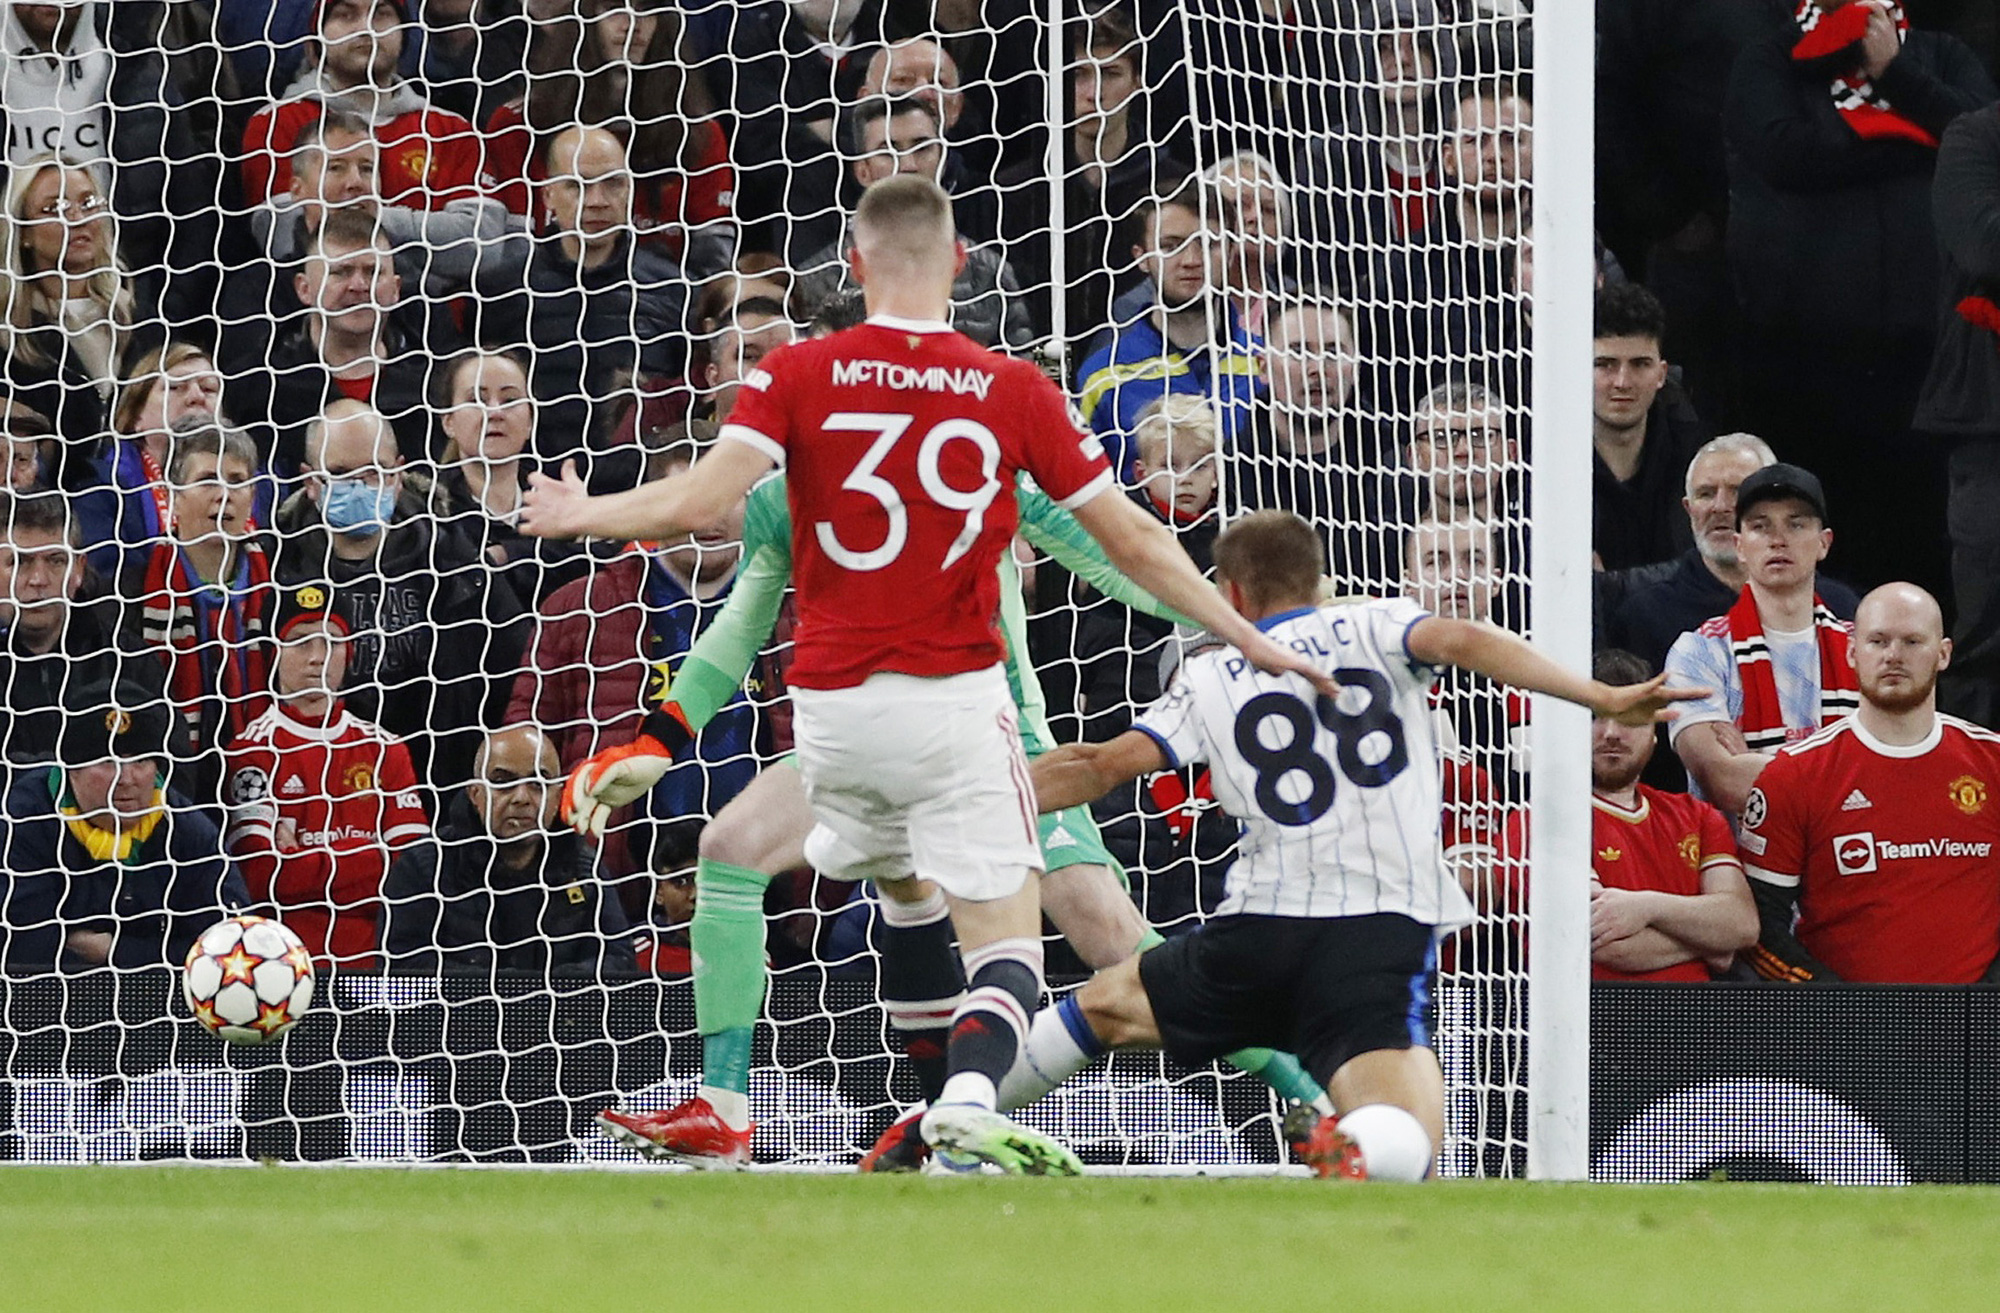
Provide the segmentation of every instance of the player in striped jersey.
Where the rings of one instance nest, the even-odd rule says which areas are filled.
[[[608,1112],[602,1120],[611,1134],[650,1153],[686,1160],[739,1164],[749,1158],[748,1073],[753,1028],[766,993],[763,893],[774,875],[804,864],[803,843],[812,823],[796,766],[789,759],[768,769],[715,818],[702,838],[693,933],[697,1019],[704,1046],[704,1081],[696,1097],[660,1114]],[[610,750],[581,764],[571,779],[565,806],[580,829],[602,829],[613,810],[634,799],[735,694],[775,627],[791,573],[791,520],[783,476],[759,484],[747,501],[741,569],[730,599],[662,689],[635,748]],[[1046,861],[1041,897],[1050,919],[1091,967],[1106,967],[1163,941],[1141,918],[1087,807],[1042,816],[1039,836]],[[942,917],[884,899],[882,1000],[930,1099],[943,1081],[941,1040],[963,980]],[[1110,599],[1180,623],[1181,619],[1118,572],[1073,517],[1025,480],[1015,489],[1022,537]],[[1041,689],[1027,661],[1026,608],[1018,563],[1003,555],[1000,624],[1006,647],[1005,674],[1019,713],[1024,749],[1032,759],[1054,746]],[[1260,1076],[1288,1100],[1331,1107],[1292,1056],[1254,1048],[1229,1056],[1237,1065]],[[926,1148],[913,1133],[921,1106],[901,1116],[864,1162],[864,1170],[901,1170],[919,1165]]]
[[[1316,1127],[1307,1157],[1324,1174],[1414,1181],[1427,1174],[1442,1133],[1443,1087],[1425,1019],[1438,937],[1471,921],[1472,909],[1440,851],[1440,772],[1427,696],[1440,668],[1454,665],[1575,702],[1625,723],[1650,724],[1701,690],[1664,691],[1662,679],[1616,688],[1569,673],[1518,638],[1491,625],[1433,616],[1408,599],[1318,603],[1323,545],[1308,524],[1288,512],[1264,511],[1237,520],[1217,539],[1214,558],[1222,590],[1235,609],[1282,644],[1312,656],[1343,688],[1338,700],[1318,695],[1301,677],[1263,675],[1227,646],[1192,658],[1166,695],[1109,744],[1071,744],[1038,758],[1031,770],[1042,808],[1076,806],[1140,775],[1198,760],[1209,763],[1217,801],[1244,824],[1244,835],[1218,915],[1199,929],[1106,971],[1035,1019],[1022,1055],[1001,1089],[1003,1107],[1031,1102],[1110,1047],[1158,1046],[1184,1062],[1203,1063],[1247,1043],[1293,1048],[1339,1110]]]

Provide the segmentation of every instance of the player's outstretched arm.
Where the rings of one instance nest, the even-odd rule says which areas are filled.
[[[590,495],[572,462],[566,462],[558,479],[536,472],[522,501],[521,529],[532,535],[551,538],[597,537],[618,540],[642,540],[674,537],[717,524],[773,464],[772,459],[743,442],[719,441],[686,472],[615,494]]]
[[[1120,572],[1106,556],[1100,544],[1086,532],[1069,511],[1063,509],[1039,489],[1017,488],[1020,535],[1035,549],[1049,556],[1059,565],[1103,595],[1145,614],[1166,619],[1178,625],[1192,625],[1193,621],[1167,607]]]
[[[1203,579],[1169,529],[1116,492],[1097,495],[1071,511],[1123,573],[1166,606],[1191,619],[1237,649],[1258,669],[1271,673],[1298,673],[1330,697],[1339,695],[1339,686],[1327,673],[1303,655],[1274,642],[1229,606],[1215,587]]]
[[[1166,768],[1170,764],[1156,739],[1133,729],[1106,743],[1071,743],[1036,758],[1030,765],[1031,781],[1036,791],[1038,810],[1047,813],[1095,801],[1120,784]]]
[[[1664,675],[1637,685],[1613,686],[1573,673],[1536,650],[1522,638],[1490,624],[1433,616],[1418,621],[1409,632],[1407,646],[1412,657],[1430,665],[1451,665],[1473,670],[1509,685],[1555,696],[1591,709],[1593,713],[1636,726],[1671,720],[1676,713],[1672,704],[1709,696],[1710,690],[1697,688],[1667,689]]]

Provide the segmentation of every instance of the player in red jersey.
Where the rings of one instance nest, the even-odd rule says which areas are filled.
[[[1757,942],[1758,917],[1727,820],[1714,806],[1684,794],[1661,791],[1639,782],[1658,742],[1652,726],[1632,727],[1602,716],[1593,720],[1592,764],[1593,804],[1593,979],[1702,982],[1730,966],[1735,953]],[[1593,677],[1608,683],[1640,683],[1654,675],[1644,659],[1615,649],[1597,654]]]
[[[1206,625],[1262,669],[1302,672],[1334,691],[1305,658],[1272,642],[1227,606],[1160,523],[1111,491],[1116,484],[1098,442],[1082,430],[1056,388],[1031,364],[991,354],[947,327],[950,287],[964,260],[947,195],[930,179],[900,174],[871,186],[856,213],[850,263],[871,317],[856,329],[776,350],[746,377],[720,443],[685,475],[594,499],[575,475],[536,479],[524,503],[524,528],[541,535],[654,539],[712,523],[776,463],[787,465],[799,617],[792,675],[800,769],[817,823],[806,855],[832,877],[875,880],[901,902],[926,898],[909,887],[929,880],[947,896],[971,988],[952,1019],[944,1094],[925,1117],[924,1136],[936,1146],[1018,1171],[1076,1171],[1073,1155],[994,1112],[997,1081],[1011,1065],[1042,988],[1036,809],[1002,665],[997,565],[1015,530],[1014,478],[1023,470],[1097,538],[1114,565],[1165,604]]]
[[[345,675],[347,629],[323,585],[307,584],[287,591],[280,604],[272,708],[249,724],[228,751],[225,797],[229,812],[227,842],[256,901],[274,903],[320,964],[367,969],[375,967],[382,882],[396,851],[430,835],[407,748],[399,739],[348,712],[337,692]]]
[[[1856,614],[1850,653],[1862,700],[1856,713],[1779,752],[1759,777],[1744,806],[1740,843],[1763,922],[1761,939],[1749,958],[1760,974],[1774,979],[1957,984],[2000,979],[2000,796],[2000,735],[1935,711],[1935,680],[1952,655],[1936,600],[1913,584],[1885,584],[1864,598]]]

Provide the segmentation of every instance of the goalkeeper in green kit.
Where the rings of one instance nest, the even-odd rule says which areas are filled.
[[[662,1113],[606,1111],[599,1120],[611,1136],[649,1155],[703,1166],[738,1167],[750,1162],[752,1133],[747,1094],[753,1031],[766,993],[764,893],[775,874],[806,865],[804,846],[814,822],[796,766],[789,760],[770,766],[709,824],[701,839],[692,943],[697,1021],[703,1044],[703,1080],[697,1095]],[[775,626],[792,570],[790,512],[781,475],[763,483],[749,495],[743,533],[743,563],[727,605],[696,641],[636,742],[601,752],[579,764],[565,791],[565,815],[579,831],[602,832],[611,812],[645,795],[694,736],[735,694]],[[916,903],[884,897],[880,989],[891,1026],[900,1036],[927,1100],[936,1098],[945,1078],[945,1048],[952,1016],[966,985],[943,895],[927,884],[915,884]],[[1078,807],[1040,817],[1040,840],[1046,864],[1040,897],[1047,916],[1093,970],[1111,965],[1163,940],[1141,918],[1088,810]],[[1016,490],[1022,538],[1104,594],[1152,615],[1181,620],[1121,574],[1069,514],[1025,480]],[[1017,564],[1003,556],[1000,627],[1007,649],[1006,669],[1030,757],[1054,748],[1039,686],[1026,660],[1026,616]],[[1230,1054],[1232,1064],[1258,1075],[1288,1100],[1327,1110],[1325,1095],[1292,1056],[1259,1049]],[[862,1171],[916,1170],[929,1154],[916,1129],[923,1106],[902,1114],[861,1161]]]

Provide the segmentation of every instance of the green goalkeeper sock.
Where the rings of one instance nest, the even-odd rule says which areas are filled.
[[[1304,1069],[1295,1056],[1266,1048],[1246,1048],[1227,1055],[1223,1060],[1248,1074],[1258,1077],[1284,1098],[1318,1107],[1324,1113],[1330,1113],[1333,1107],[1321,1088]],[[1166,941],[1156,929],[1149,927],[1138,945],[1138,952],[1143,953]]]
[[[699,861],[696,877],[697,901],[691,931],[697,1027],[703,1038],[703,1086],[743,1097],[747,1092],[754,1026],[762,1010],[766,986],[763,896],[771,877],[761,872],[704,858]]]

